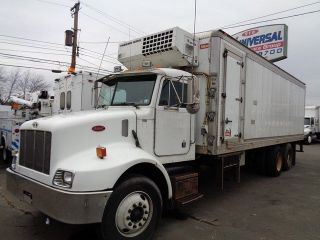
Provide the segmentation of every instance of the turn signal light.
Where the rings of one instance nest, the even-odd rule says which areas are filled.
[[[106,149],[107,148],[103,147],[98,146],[96,149],[97,158],[98,156],[101,160],[102,159],[105,157],[106,157],[107,153],[106,155]]]

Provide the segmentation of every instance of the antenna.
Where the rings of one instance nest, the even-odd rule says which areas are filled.
[[[99,74],[102,64],[103,59],[107,48],[109,43],[110,37],[109,35],[104,51],[100,62],[100,63],[96,78],[97,81],[97,79]]]
[[[195,50],[195,39],[196,29],[196,25],[197,9],[197,0],[194,0],[194,16],[193,31],[193,49],[192,64],[192,76],[194,72],[194,66]]]
[[[132,54],[131,50],[132,44],[130,44],[130,72],[132,69],[132,60],[131,56]],[[131,39],[131,30],[129,26],[129,42]]]

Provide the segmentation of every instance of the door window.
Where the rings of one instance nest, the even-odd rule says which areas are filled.
[[[63,110],[65,109],[65,92],[62,92],[60,95],[60,109]]]
[[[71,108],[71,91],[68,91],[67,93],[67,97],[66,106],[67,110],[70,110]]]
[[[163,82],[159,103],[159,106],[176,107],[181,107],[185,108],[186,107],[187,93],[187,84],[182,82],[174,81],[167,79]]]

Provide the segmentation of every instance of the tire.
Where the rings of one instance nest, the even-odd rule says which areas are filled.
[[[0,152],[0,160],[5,163],[7,162],[7,150],[5,146],[5,141],[3,137],[1,139],[1,144],[0,142],[1,147]]]
[[[274,146],[269,149],[267,153],[267,157],[266,172],[268,176],[276,177],[280,175],[283,167],[284,158],[283,155],[283,149],[279,146]]]
[[[5,152],[6,158],[4,160],[5,163],[11,165],[12,159],[12,152],[8,149],[5,150],[6,154]]]
[[[123,239],[142,240],[152,239],[154,233],[162,213],[162,199],[160,191],[156,184],[151,179],[141,176],[132,176],[123,182],[115,189],[110,198],[104,211],[102,222],[99,227],[100,233],[98,233],[99,237],[104,240],[119,240]]]
[[[283,166],[283,170],[286,171],[290,170],[292,168],[294,159],[294,154],[293,150],[294,152],[292,145],[289,143],[285,145],[284,150],[283,156],[284,156]]]

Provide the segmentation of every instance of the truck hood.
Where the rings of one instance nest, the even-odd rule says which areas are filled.
[[[59,114],[54,116],[46,117],[28,121],[21,125],[20,130],[32,130],[49,131],[53,133],[62,129],[67,130],[71,128],[82,126],[94,126],[98,124],[102,124],[106,126],[110,120],[116,119],[118,120],[122,119],[135,118],[136,115],[134,110],[126,109],[107,109],[109,110],[102,109],[94,110],[77,112],[71,113]]]
[[[49,178],[45,177],[42,173],[31,171],[22,167],[19,171],[23,174],[49,184],[56,170],[62,167],[63,163],[73,158],[81,158],[84,154],[89,152],[90,156],[94,157],[98,160],[96,156],[96,146],[102,146],[108,148],[113,145],[119,143],[123,144],[128,143],[134,145],[134,139],[132,135],[132,130],[136,130],[136,126],[137,118],[134,110],[126,109],[100,109],[102,110],[87,111],[65,114],[28,121],[21,126],[20,130],[30,130],[51,132],[51,153]],[[32,152],[33,146],[28,146],[28,142],[25,142],[25,147]]]

